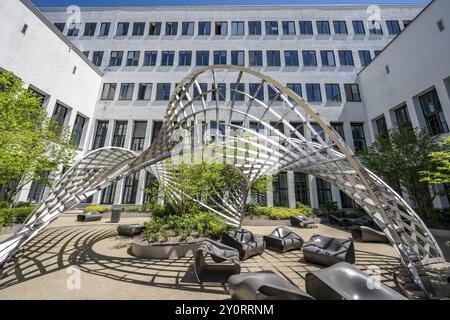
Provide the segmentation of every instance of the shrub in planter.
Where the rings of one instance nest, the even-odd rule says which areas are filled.
[[[300,215],[308,217],[315,217],[316,215],[315,210],[310,207],[300,202],[297,202],[296,204],[296,208],[298,211],[298,215]]]
[[[15,224],[20,224],[24,223],[26,219],[33,211],[36,207],[37,206],[23,206],[21,207],[16,207],[4,209],[0,209],[0,227],[11,226]]]
[[[256,211],[257,205],[254,203],[248,203],[244,205],[244,212],[249,215],[254,215],[255,211]]]
[[[84,208],[84,213],[86,213],[92,211],[96,211],[100,213],[103,213],[111,211],[111,209],[109,207],[97,205],[90,205]]]
[[[255,210],[254,215],[259,216],[269,216],[271,211],[271,209],[267,207],[259,206],[257,206]]]
[[[298,215],[299,213],[297,209],[284,208],[278,207],[274,207],[269,209],[270,211],[269,218],[272,220],[286,220],[290,218],[291,216]]]
[[[137,213],[145,212],[144,211],[144,210],[143,206],[129,206],[131,207],[126,207],[122,208],[122,212]]]

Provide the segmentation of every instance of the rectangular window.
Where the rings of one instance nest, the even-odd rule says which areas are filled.
[[[301,84],[299,83],[289,83],[288,82],[287,87],[290,89],[294,92],[301,97],[302,97],[302,91]]]
[[[179,65],[182,66],[190,66],[192,62],[192,51],[179,51]]]
[[[323,129],[318,123],[312,122],[310,123],[313,129],[318,135],[321,139],[325,141],[325,133]],[[312,137],[311,137],[314,142],[316,142],[318,141],[317,136],[315,136],[314,137],[313,132],[311,132]]]
[[[306,84],[307,98],[308,101],[311,102],[321,102],[322,100],[321,93],[320,84]]]
[[[83,36],[93,36],[95,35],[95,31],[96,29],[97,23],[87,23],[86,22],[84,31]]]
[[[249,66],[261,66],[263,65],[262,56],[262,51],[249,51]]]
[[[131,146],[131,150],[136,151],[141,151],[144,149],[144,145],[147,127],[147,121],[135,121],[134,124],[132,140]]]
[[[366,149],[366,143],[363,123],[351,123],[351,127],[353,139],[354,144],[355,152],[365,151]]]
[[[339,122],[333,122],[335,123],[330,123],[331,126],[345,142],[345,136],[343,123]]]
[[[213,56],[214,54],[214,64],[227,64],[227,51],[214,51]]]
[[[385,22],[387,23],[386,24],[388,29],[388,33],[391,35],[396,35],[400,33],[401,32],[399,22],[395,20],[389,20]]]
[[[126,66],[137,66],[139,65],[140,51],[128,51],[127,55]]]
[[[249,86],[249,94],[254,98],[261,101],[264,101],[264,87],[262,83],[250,83]]]
[[[377,130],[378,135],[386,135],[388,134],[388,130],[386,120],[387,119],[383,116],[375,120],[375,122]]]
[[[65,23],[54,23],[55,27],[62,33],[64,32],[65,27]]]
[[[217,21],[219,22],[215,22],[214,26],[215,26],[214,34],[217,35],[223,36],[227,35],[228,27],[228,22],[224,21]],[[210,30],[209,31],[208,35],[210,34]],[[209,25],[209,30],[210,28],[210,26]]]
[[[182,25],[182,35],[189,36],[195,35],[194,34],[194,26],[195,26],[194,22],[183,22]]]
[[[330,29],[330,25],[328,21],[317,21],[316,23],[319,36],[320,35],[329,35],[331,34]]]
[[[67,36],[71,36],[75,37],[78,36],[80,28],[80,24],[70,24],[67,32]]]
[[[346,21],[333,21],[334,30],[335,34],[348,34],[348,31]]]
[[[105,146],[105,142],[109,123],[108,121],[97,121],[96,129],[94,137],[93,146],[92,148],[93,150],[101,148]]]
[[[376,20],[372,20],[374,21],[369,21],[369,31],[371,35],[383,35],[383,30],[381,24],[381,22]]]
[[[113,135],[112,146],[117,147],[124,147],[126,134],[127,128],[127,121],[116,121],[115,127]]]
[[[419,99],[421,106],[422,111],[426,122],[428,131],[432,135],[436,135],[445,133],[449,132],[448,126],[445,118],[439,98],[436,89],[434,89],[420,96]]]
[[[342,208],[345,209],[352,209],[356,208],[356,204],[354,200],[349,196],[343,192],[341,191],[340,190],[341,204]]]
[[[143,65],[146,66],[155,66],[157,61],[157,51],[145,51],[144,57],[144,61]]]
[[[127,36],[128,34],[129,26],[129,22],[119,22],[117,26],[116,35],[117,36]]]
[[[320,52],[321,56],[322,66],[336,66],[334,51],[330,50],[324,50]]]
[[[231,34],[234,36],[240,36],[244,35],[244,22],[242,21],[233,21],[231,24]]]
[[[375,57],[377,57],[382,51],[383,50],[374,50]]]
[[[140,83],[139,85],[138,96],[138,100],[150,100],[151,96],[152,88],[152,84],[150,83]]]
[[[290,129],[289,127],[289,137],[294,138],[299,138],[299,135],[304,136],[304,124],[301,122],[290,122],[289,124],[295,129]]]
[[[79,146],[81,142],[82,134],[83,136],[84,129],[86,122],[86,118],[78,114],[77,114],[75,122],[73,127],[72,134],[72,141],[75,146]]]
[[[266,21],[265,23],[265,27],[266,35],[277,35],[279,34],[278,27],[278,21]]]
[[[199,66],[205,66],[209,65],[209,51],[196,51],[196,65]]]
[[[100,24],[99,36],[108,36],[110,31],[111,23],[109,22],[104,22]]]
[[[231,55],[232,65],[240,66],[244,66],[245,64],[245,55],[244,51],[231,51]]]
[[[287,175],[287,173],[285,172],[280,172],[273,180],[273,203],[274,207],[289,207],[288,198]]]
[[[269,100],[278,101],[282,101],[280,92],[279,91],[274,89],[272,86],[268,85],[268,96]]]
[[[225,101],[226,99],[226,84],[224,83],[217,83],[217,89],[215,84],[212,85],[212,100],[214,101],[216,100],[221,101]]]
[[[202,36],[209,35],[211,34],[211,22],[199,22],[198,25],[199,27],[198,34]]]
[[[123,51],[111,51],[110,59],[109,64],[109,66],[120,66],[122,65],[123,55]]]
[[[132,83],[122,83],[119,95],[119,100],[132,100],[134,88],[134,84]]]
[[[83,51],[82,54],[87,58],[89,58],[89,53],[91,52],[87,51]]]
[[[115,193],[116,189],[116,183],[114,183],[103,189],[101,199],[101,204],[113,204],[114,202]]]
[[[356,84],[344,84],[345,93],[347,102],[361,102],[361,98],[359,88],[360,87]]]
[[[363,67],[367,66],[372,60],[370,51],[366,50],[360,50],[359,53],[360,60]]]
[[[266,52],[267,58],[267,65],[270,66],[281,66],[280,51],[274,50],[269,50]]]
[[[351,50],[340,50],[339,53],[340,65],[343,66],[354,66],[353,54]]]
[[[303,62],[304,66],[317,66],[317,62],[316,53],[314,50],[307,50],[309,51],[304,51],[302,52],[303,58]]]
[[[58,103],[57,102],[51,119],[61,126],[65,125],[68,113],[69,113],[69,109],[65,107]]]
[[[96,66],[100,67],[102,64],[104,53],[103,51],[95,51],[93,52],[92,61],[95,66]]]
[[[330,183],[327,182],[319,178],[316,178],[317,193],[319,206],[320,205],[322,205],[327,204],[333,202],[331,187]]]
[[[394,110],[394,112],[396,119],[398,128],[409,127],[407,128],[412,128],[412,124],[410,120],[408,109],[406,104],[405,104]]]
[[[194,98],[197,97],[198,99],[202,99],[207,100],[208,96],[208,92],[207,94],[208,88],[208,84],[206,83],[199,83],[200,91],[199,88],[196,86],[194,86]]]
[[[359,21],[352,21],[352,22],[354,33],[360,35],[365,34],[365,28],[364,23],[365,22],[357,20]]]
[[[151,143],[153,143],[159,134],[161,130],[162,126],[162,121],[154,121],[153,124],[152,132]]]
[[[135,36],[143,36],[144,34],[145,26],[145,22],[134,22],[133,24],[133,28],[132,35]]]
[[[308,175],[303,173],[298,172],[294,172],[294,183],[295,201],[307,205],[309,205],[310,202],[309,197],[309,184]]]
[[[283,34],[286,35],[294,35],[296,34],[295,27],[295,22],[293,21],[284,21],[282,22]]]
[[[245,95],[242,93],[240,92],[245,92],[245,85],[242,83],[237,84],[235,83],[231,83],[230,86],[230,97],[232,97],[234,101],[245,101]]]
[[[248,23],[249,35],[260,35],[262,34],[262,30],[261,21],[249,21]]]
[[[124,188],[123,195],[122,203],[125,204],[135,204],[136,200],[136,196],[138,187],[139,177],[139,172],[136,172],[131,175],[125,178]]]
[[[312,22],[310,21],[299,21],[300,34],[303,35],[313,35],[313,29]]]
[[[166,22],[165,29],[165,35],[168,36],[176,36],[177,34],[178,26],[178,22]]]
[[[117,85],[116,83],[104,83],[103,88],[102,94],[101,96],[101,100],[114,100],[115,96],[116,89]]]
[[[299,66],[298,51],[294,50],[290,50],[288,51],[284,51],[285,65],[286,66]]]
[[[145,185],[144,189],[147,190],[149,190],[153,188],[157,188],[158,187],[158,183],[156,178],[150,172],[146,171],[145,181]],[[144,192],[143,202],[150,202],[152,199],[152,194],[148,192]]]
[[[161,54],[161,66],[172,66],[174,62],[174,51],[162,51]]]
[[[326,94],[327,100],[330,101],[336,102],[340,102],[342,101],[341,97],[340,88],[339,84],[325,84]]]
[[[150,22],[149,27],[149,35],[152,36],[159,36],[161,33],[161,27],[162,23],[160,22]]]
[[[159,101],[169,100],[170,96],[171,84],[169,83],[158,83],[157,85],[156,100]]]

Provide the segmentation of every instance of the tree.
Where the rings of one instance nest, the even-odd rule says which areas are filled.
[[[53,177],[52,172],[70,164],[75,154],[75,147],[71,141],[71,135],[69,129],[60,125],[51,119],[42,107],[42,100],[35,93],[23,87],[23,82],[10,72],[0,73],[0,183],[3,187],[4,197],[0,201],[5,201],[11,204],[20,189],[33,180],[39,180],[50,186]]]
[[[428,171],[423,171],[419,173],[422,177],[421,181],[436,185],[450,183],[450,137],[447,137],[440,145],[441,150],[433,152],[429,155],[431,160],[434,165],[434,170]]]
[[[423,130],[408,128],[403,128],[400,130],[392,130],[387,134],[378,136],[376,140],[368,149],[365,153],[360,154],[363,163],[370,169],[383,178],[390,186],[399,191],[405,191],[409,196],[412,201],[415,208],[420,214],[424,214],[429,210],[433,208],[433,200],[437,194],[436,189],[432,187],[426,182],[420,180],[420,172],[430,170],[434,167],[434,163],[428,155],[436,150],[437,146],[436,140]]]

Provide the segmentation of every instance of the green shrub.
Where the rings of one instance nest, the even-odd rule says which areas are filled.
[[[259,216],[269,216],[271,211],[271,209],[267,207],[259,206],[257,206],[255,210],[254,215]]]
[[[450,208],[445,208],[447,209],[435,209],[429,210],[426,214],[422,215],[422,217],[428,227],[432,228],[443,229],[450,229]]]
[[[446,246],[450,247],[450,241],[446,241],[445,244]]]
[[[244,212],[250,215],[254,214],[256,210],[257,206],[255,203],[248,203],[244,205]]]
[[[292,216],[297,215],[299,215],[299,213],[297,209],[284,208],[278,207],[274,207],[269,209],[270,211],[269,218],[272,220],[284,220],[288,219]]]
[[[212,212],[201,212],[193,216],[194,224],[194,229],[198,231],[199,236],[201,236],[213,239],[219,239],[224,232],[228,231],[230,227],[225,222],[223,218]]]
[[[36,207],[36,206],[32,205],[34,206],[27,206],[8,208],[4,209],[0,209],[0,228],[5,227],[11,226],[15,224],[20,224],[24,223],[28,216],[33,212]]]
[[[170,206],[166,206],[158,204],[156,204],[152,209],[152,216],[155,217],[162,218],[166,218],[170,215],[174,215],[175,213],[174,209]]]
[[[85,213],[92,211],[96,211],[100,213],[103,213],[111,211],[111,209],[109,207],[97,205],[90,205],[84,208],[84,210]]]
[[[296,208],[299,212],[298,214],[303,216],[310,217],[315,217],[316,215],[315,210],[310,207],[300,202],[297,202],[296,204]]]
[[[122,212],[137,213],[145,212],[143,206],[129,206],[131,207],[126,207],[122,208]]]

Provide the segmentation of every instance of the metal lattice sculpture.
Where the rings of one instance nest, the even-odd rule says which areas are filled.
[[[161,131],[151,146],[140,155],[120,148],[105,148],[91,152],[64,175],[50,194],[15,235],[0,244],[0,264],[4,263],[22,246],[59,215],[84,199],[123,177],[143,169],[152,172],[163,186],[169,187],[173,194],[170,200],[176,202],[181,192],[171,178],[176,167],[171,161],[173,156],[194,158],[208,151],[216,159],[221,159],[230,166],[231,170],[239,170],[241,177],[238,182],[219,192],[222,196],[207,199],[195,200],[201,205],[223,216],[230,225],[239,225],[250,184],[263,176],[290,170],[313,175],[334,185],[350,197],[370,215],[386,235],[400,256],[401,260],[418,286],[425,290],[417,271],[424,264],[446,261],[437,243],[423,222],[412,209],[395,191],[362,165],[360,161],[339,135],[317,112],[297,94],[273,79],[262,74],[242,67],[217,65],[198,69],[180,82],[171,96]],[[225,84],[229,84],[230,96],[227,102]],[[250,83],[249,93],[243,89],[243,83]],[[210,90],[205,90],[203,83],[213,84]],[[264,91],[267,87],[269,100],[264,100]],[[214,130],[204,130],[209,122]],[[244,125],[250,121],[250,129]],[[183,143],[179,143],[179,138],[183,138]]]

